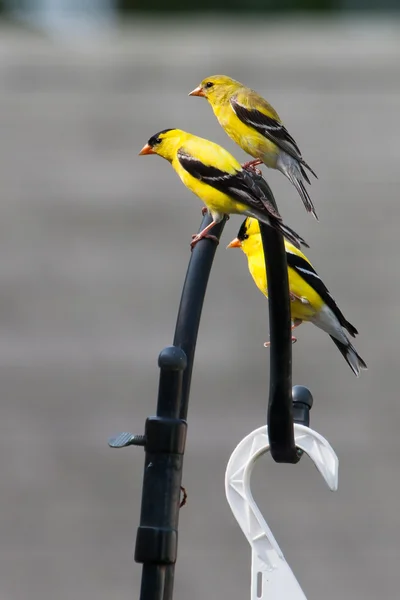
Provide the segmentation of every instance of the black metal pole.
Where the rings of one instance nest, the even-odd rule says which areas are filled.
[[[184,445],[185,439],[178,455],[174,457],[166,454],[163,462],[159,464],[160,469],[155,469],[154,457],[148,450],[148,443],[146,443],[145,475],[143,484],[141,517],[136,544],[135,561],[143,563],[142,584],[140,600],[172,600],[177,546],[180,489],[182,476]],[[190,259],[181,298],[173,344],[172,348],[185,357],[185,368],[181,371],[182,379],[175,384],[176,394],[171,394],[172,382],[163,379],[161,370],[157,415],[163,414],[168,403],[173,405],[173,417],[179,417],[179,423],[185,423],[187,415],[192,371],[200,319],[209,276],[217,246],[214,241],[205,239],[195,246]],[[141,536],[141,531],[147,532],[146,523],[151,523],[150,531],[158,532],[158,556],[153,554],[149,555],[147,550],[148,538]],[[212,234],[219,238],[223,230],[225,220],[213,229]],[[211,220],[210,215],[205,215],[200,226],[201,231]],[[168,556],[162,554],[163,546],[169,549]],[[150,477],[146,475],[150,463],[152,467]],[[154,502],[149,504],[154,510],[148,508],[149,498],[154,498]]]
[[[180,418],[185,420],[187,416],[191,381],[197,337],[203,305],[209,277],[217,246],[215,242],[206,239],[196,245],[192,253],[188,268],[182,293],[173,343],[184,350],[188,360],[188,364],[183,377],[183,383],[180,414]],[[219,239],[224,228],[226,220],[224,220],[212,229],[212,234]],[[199,232],[211,222],[211,217],[207,215],[203,219]]]
[[[135,561],[143,564],[140,600],[172,600],[177,546],[181,483],[186,434],[186,426],[191,378],[200,319],[209,276],[217,246],[214,240],[204,239],[197,244],[193,250],[189,263],[179,308],[173,346],[163,350],[159,357],[160,376],[157,415],[146,420],[145,435],[121,434],[109,440],[110,447],[118,448],[134,445],[145,446],[145,460],[140,521],[135,548]],[[225,225],[225,220],[213,228],[212,234],[219,238]],[[199,231],[211,222],[211,217],[207,214],[203,219]]]
[[[163,600],[167,572],[173,568],[176,560],[181,478],[186,435],[186,422],[179,418],[183,374],[187,364],[186,354],[180,349],[173,346],[163,350],[159,357],[160,374],[159,391],[156,417],[149,417],[146,422],[145,435],[145,460],[140,521],[137,535],[135,551],[135,561],[143,564],[140,600]]]
[[[214,241],[205,239],[197,244],[192,251],[182,292],[178,313],[173,344],[183,350],[187,358],[187,365],[183,375],[182,390],[179,414],[180,419],[187,419],[190,389],[198,332],[204,300],[210,273],[216,251],[217,245]],[[172,600],[174,580],[174,564],[167,568],[165,576],[163,600]],[[224,228],[226,220],[224,220],[213,228],[212,233],[219,239]],[[206,214],[203,218],[199,232],[211,222],[211,217]]]
[[[145,457],[140,522],[137,533],[135,552],[135,561],[143,564],[140,600],[161,600],[172,597],[172,587],[174,566],[176,561],[181,478],[187,426],[185,421],[179,418],[182,389],[183,373],[187,365],[185,352],[176,346],[166,347],[160,354],[158,362],[160,369],[159,391],[156,416],[146,418],[145,435],[137,435],[122,433],[109,440],[109,446],[116,448],[138,445],[145,447]],[[165,590],[167,585],[171,587],[171,596],[165,596]]]

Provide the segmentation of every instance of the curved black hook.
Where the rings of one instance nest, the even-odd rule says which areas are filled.
[[[269,305],[270,351],[270,373],[269,396],[267,414],[268,432],[271,455],[276,462],[291,463],[297,463],[300,458],[295,445],[293,422],[292,395],[292,362],[291,317],[287,265],[284,239],[281,233],[269,226],[260,223],[260,227],[266,265]],[[274,196],[267,182],[259,175],[256,179],[277,211],[278,209]]]

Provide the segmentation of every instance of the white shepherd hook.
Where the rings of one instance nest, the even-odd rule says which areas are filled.
[[[307,600],[303,592],[272,533],[253,498],[250,487],[251,476],[256,460],[270,450],[267,427],[264,425],[247,436],[240,442],[232,454],[226,469],[225,480],[226,497],[233,513],[252,548],[251,600]],[[311,458],[330,489],[336,492],[338,484],[338,457],[326,439],[310,428],[299,424],[294,424],[295,445],[302,450]]]

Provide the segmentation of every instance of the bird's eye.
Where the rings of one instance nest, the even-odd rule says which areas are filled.
[[[249,235],[247,234],[244,235],[244,240],[248,239],[249,237]]]
[[[206,88],[210,88],[213,87],[214,84],[211,82],[207,82],[205,85]]]
[[[162,140],[160,139],[162,138],[157,138],[154,140],[154,144],[160,144]]]

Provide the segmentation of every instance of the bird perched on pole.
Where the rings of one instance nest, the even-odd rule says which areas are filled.
[[[310,184],[306,169],[316,177],[315,173],[302,157],[298,146],[283,124],[278,114],[270,104],[256,92],[235,80],[223,75],[214,75],[203,80],[189,95],[204,97],[208,100],[218,121],[227,134],[246,152],[256,159],[245,164],[244,167],[254,167],[263,163],[270,168],[276,169],[282,172],[296,188],[307,211],[317,218],[314,206],[303,182]]]
[[[252,216],[278,230],[298,248],[300,244],[307,245],[299,235],[283,223],[279,214],[272,205],[268,196],[274,198],[267,183],[263,180],[263,187],[257,182],[258,176],[242,167],[238,161],[222,147],[212,142],[178,129],[166,129],[152,136],[142,149],[138,155],[156,154],[168,160],[186,187],[203,200],[213,220],[199,234],[192,236],[191,247],[204,237],[215,237],[209,235],[209,231],[227,215],[234,214]]]
[[[285,240],[286,253],[291,304],[292,330],[304,321],[309,321],[330,335],[331,338],[357,377],[361,370],[367,369],[367,365],[357,352],[351,343],[346,333],[353,337],[358,333],[355,327],[347,321],[328,290],[305,255],[301,251]],[[258,221],[252,218],[247,218],[243,223],[236,238],[229,243],[228,248],[240,247],[247,257],[249,270],[258,289],[268,298],[267,278],[262,240]],[[296,337],[291,339],[296,342]]]

